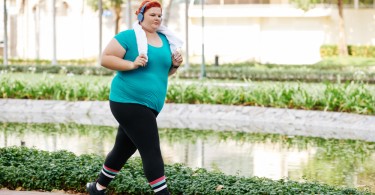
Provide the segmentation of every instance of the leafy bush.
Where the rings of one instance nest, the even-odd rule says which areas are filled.
[[[350,55],[352,56],[369,57],[375,57],[375,46],[350,46]]]
[[[167,101],[177,103],[202,104],[215,104],[257,106],[273,107],[299,109],[312,110],[322,110],[359,113],[364,114],[375,114],[375,96],[372,90],[363,84],[359,84],[349,83],[342,85],[325,84],[323,88],[316,87],[309,85],[304,86],[299,84],[290,86],[276,83],[271,86],[263,85],[256,85],[249,84],[249,87],[226,88],[227,87],[216,87],[200,85],[170,85],[167,94]]]
[[[113,75],[114,71],[104,68],[100,66],[88,66],[66,65],[68,66],[60,65],[53,66],[51,65],[8,65],[6,66],[0,66],[0,70],[2,70],[2,72],[9,72],[36,73],[43,73],[58,74],[62,74],[66,75],[67,73],[77,75]]]
[[[358,46],[352,45],[348,45],[348,52],[350,56],[359,57],[367,57],[374,58],[375,56],[375,46],[364,45]],[[338,56],[338,49],[337,45],[322,45],[320,49],[321,57],[327,57]]]
[[[172,103],[211,104],[239,105],[273,107],[312,110],[321,110],[345,112],[350,112],[362,114],[375,114],[375,97],[374,90],[368,85],[361,83],[332,84],[328,83],[323,85],[309,85],[299,84],[291,85],[280,83],[265,84],[251,82],[245,87],[224,87],[199,84],[169,84],[166,102]],[[0,98],[39,99],[46,99],[75,101],[80,100],[108,100],[108,96],[110,89],[107,82],[101,82],[101,78],[82,81],[78,78],[67,78],[61,81],[46,76],[37,81],[29,81],[8,77],[0,77]]]
[[[342,81],[340,82],[357,80],[356,76],[356,72],[363,72],[366,76],[360,79],[365,82],[375,83],[375,71],[367,71],[375,68],[375,60],[371,58],[367,59],[354,59],[350,58],[346,59],[340,59],[330,58],[313,65],[289,65],[259,64],[252,62],[237,64],[225,64],[218,67],[209,65],[206,68],[206,77],[213,79],[259,80],[280,81],[292,81],[315,82],[329,81],[331,82]],[[26,65],[12,65],[4,66],[0,65],[0,72],[7,73],[19,72],[28,73],[39,73],[82,75],[112,75],[116,72],[105,68],[97,66],[68,66]],[[178,77],[183,78],[199,78],[201,74],[201,70],[199,66],[195,65],[191,65],[190,69],[180,69],[177,74]]]
[[[14,58],[10,58],[12,59],[8,59],[8,63],[12,65],[50,65],[52,64],[51,60],[43,59],[28,59]],[[68,60],[57,60],[57,64],[60,65],[81,65],[79,66],[86,65],[95,65],[97,60],[95,59],[72,59]],[[4,58],[0,58],[1,63],[3,59]]]
[[[6,148],[0,148],[0,187],[6,187],[10,189],[14,189],[20,187],[25,190],[44,190],[49,191],[55,189],[78,192],[84,192],[86,182],[94,180],[99,172],[104,159],[96,155],[85,155],[77,156],[72,153],[65,151],[49,152],[36,150],[23,147],[8,147]],[[210,172],[204,169],[193,170],[180,164],[166,165],[165,171],[168,178],[167,183],[172,194],[266,194],[359,194],[372,194],[367,191],[361,191],[351,188],[341,188],[315,183],[301,183],[293,181],[288,181],[283,179],[274,181],[269,179],[254,177],[249,178],[225,175],[218,172]],[[152,194],[151,190],[144,176],[140,158],[131,158],[109,186],[108,191],[112,194]]]
[[[361,79],[361,81],[371,83],[375,83],[375,72],[368,72],[360,70],[356,71],[350,70],[330,70],[331,66],[324,66],[324,67],[318,64],[313,67],[321,66],[321,70],[310,67],[312,69],[300,68],[266,68],[236,67],[219,67],[221,68],[210,67],[206,68],[206,77],[210,79],[223,79],[242,80],[265,81],[289,81],[312,82],[334,82],[341,81],[339,82],[353,81],[358,80],[356,72],[361,72],[365,75]],[[179,78],[199,78],[201,73],[199,68],[192,68],[186,71],[182,71],[178,73]],[[336,69],[340,69],[340,67],[336,67]]]
[[[320,49],[321,58],[322,57],[327,57],[338,56],[339,52],[338,54],[338,46],[336,45],[322,45]]]
[[[45,75],[42,80],[34,81],[28,81],[20,79],[15,79],[4,77],[0,77],[0,88],[1,98],[8,98],[31,99],[39,99],[68,100],[72,101],[83,100],[108,100],[109,88],[108,83],[102,83],[98,80],[74,81],[67,78],[64,80],[57,80],[53,77],[49,77]]]

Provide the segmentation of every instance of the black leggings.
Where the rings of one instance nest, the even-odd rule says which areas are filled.
[[[164,164],[161,153],[158,130],[156,119],[158,112],[145,106],[139,104],[125,103],[121,103],[110,101],[110,106],[112,113],[118,122],[119,124],[118,130],[114,146],[110,153],[107,156],[104,165],[114,171],[118,171],[123,167],[126,162],[135,152],[138,149],[142,159],[145,176],[149,182],[151,182],[163,176],[164,176]],[[99,175],[98,183],[104,186],[108,185],[111,179],[101,174]]]

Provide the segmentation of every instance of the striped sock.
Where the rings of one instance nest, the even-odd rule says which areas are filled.
[[[108,185],[115,177],[118,173],[120,171],[112,169],[104,165],[103,166],[103,167],[99,175],[98,183],[103,186],[108,186]]]
[[[167,189],[166,179],[165,176],[163,176],[151,182],[149,182],[150,185],[155,193],[156,194],[160,194],[166,192],[168,192]]]

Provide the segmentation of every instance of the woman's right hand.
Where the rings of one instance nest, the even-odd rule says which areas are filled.
[[[147,55],[142,54],[138,56],[133,63],[134,65],[134,67],[135,69],[139,67],[143,67],[146,66],[148,60],[146,56]]]

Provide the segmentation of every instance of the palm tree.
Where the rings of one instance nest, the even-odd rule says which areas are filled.
[[[102,46],[102,17],[103,7],[102,0],[98,0],[99,17],[99,49],[97,65],[100,66],[101,62],[101,58]]]
[[[36,59],[39,59],[40,57],[40,7],[39,3],[38,3],[34,5],[32,9],[33,9],[34,19],[35,37],[35,55]]]
[[[4,42],[3,59],[3,63],[5,67],[8,63],[8,44],[7,27],[8,24],[7,19],[7,9],[6,2],[8,1],[4,0]]]
[[[164,14],[163,20],[164,18],[163,23],[166,27],[167,25],[168,27],[168,24],[170,16],[171,9],[173,0],[169,0],[167,5],[166,6],[165,10],[163,16]]]
[[[346,39],[346,35],[344,22],[343,11],[343,0],[337,0],[337,3],[339,15],[339,44],[338,42],[339,54],[341,56],[348,56],[348,52]]]
[[[337,0],[336,4],[338,9],[339,19],[339,38],[338,45],[339,55],[342,56],[348,56],[348,52],[346,38],[345,23],[343,13],[343,0]],[[317,0],[319,1],[313,0],[292,0],[299,8],[305,11],[307,11],[312,8],[315,4],[320,3],[325,3],[325,0]],[[332,1],[328,0],[328,3],[332,3],[335,1]]]
[[[56,65],[57,64],[56,53],[56,0],[53,0],[52,2],[53,18],[52,31],[53,29],[53,50],[52,65]]]
[[[112,10],[114,11],[115,15],[115,33],[116,35],[119,31],[119,30],[121,19],[122,4],[123,4],[125,0],[102,0],[102,9],[107,10],[113,9]],[[88,4],[93,10],[98,11],[99,9],[98,0],[88,0],[87,2]]]
[[[123,4],[123,0],[113,0],[111,1],[112,5],[112,6],[115,12],[115,33],[116,35],[119,31],[119,28],[121,20],[121,13],[122,9],[121,5]]]

